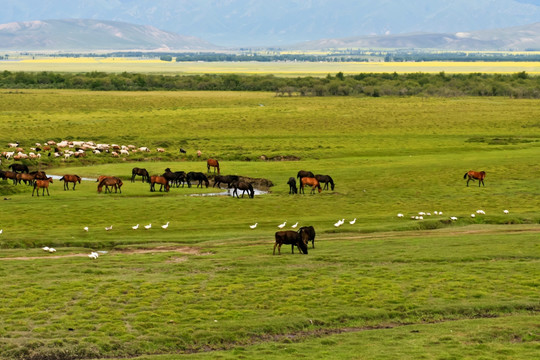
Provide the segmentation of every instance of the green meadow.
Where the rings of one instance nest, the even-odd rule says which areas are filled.
[[[540,351],[539,311],[540,307],[540,101],[499,98],[436,98],[276,97],[270,93],[220,92],[101,92],[46,90],[3,90],[0,94],[0,151],[8,151],[7,143],[17,142],[28,152],[37,143],[67,139],[150,147],[151,151],[114,158],[107,154],[90,154],[79,159],[42,155],[41,160],[22,160],[32,168],[44,170],[50,175],[76,174],[89,179],[64,192],[63,183],[54,179],[49,196],[32,196],[32,187],[0,180],[0,294],[0,358],[11,359],[240,359],[274,359],[305,358],[328,359],[531,359]],[[206,172],[206,158],[219,158],[222,173],[268,179],[275,185],[253,199],[225,197],[226,189],[173,187],[170,192],[150,192],[149,184],[130,181],[132,167],[145,167],[151,175],[163,173],[165,169]],[[292,254],[287,244],[281,248],[281,255],[272,255],[276,226],[286,221],[285,227],[311,225],[316,229],[315,247],[306,255]],[[302,169],[333,176],[336,189],[290,196],[287,180]],[[98,194],[95,177],[110,174],[123,178],[122,193]],[[468,170],[487,171],[484,188],[462,178]],[[89,259],[90,251],[101,251],[98,260]],[[2,158],[2,171],[14,162]],[[43,246],[56,248],[55,254],[41,250]],[[346,221],[340,228],[334,225],[340,218]],[[410,218],[426,212],[422,220]]]

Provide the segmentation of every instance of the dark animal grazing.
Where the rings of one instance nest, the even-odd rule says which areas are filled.
[[[53,183],[53,179],[49,177],[48,179],[44,180],[35,180],[33,189],[32,196],[34,196],[34,192],[37,188],[37,195],[39,198],[39,189],[42,189],[42,196],[44,196],[45,188],[47,191],[48,196],[50,196],[49,191],[49,184],[52,183]]]
[[[315,230],[313,226],[304,226],[306,227],[301,227],[298,231],[302,236],[303,241],[307,244],[308,244],[310,240],[312,243],[312,248],[314,248],[314,244],[315,236],[316,235]]]
[[[12,171],[4,171],[3,174],[2,178],[6,180],[8,179],[12,179],[14,185],[18,184],[17,183],[17,173]]]
[[[214,168],[214,172],[215,174],[217,168],[217,173],[220,174],[220,169],[218,160],[209,158],[207,161],[207,168],[209,173],[210,171],[210,167],[212,167]]]
[[[296,185],[296,181],[294,177],[290,177],[287,183],[288,184],[290,189],[289,190],[289,194],[297,194],[298,190]]]
[[[304,193],[305,194],[304,190],[304,186],[307,185],[312,187],[310,188],[312,188],[310,193],[313,194],[315,190],[315,188],[318,188],[318,193],[322,192],[322,190],[320,184],[316,178],[304,177],[302,177],[300,181],[301,182],[300,187],[300,193]]]
[[[486,175],[485,171],[475,172],[477,171],[470,171],[466,173],[465,172],[464,179],[467,179],[467,188],[469,185],[469,181],[472,180],[478,180],[479,182],[479,188],[481,184],[482,185],[485,186],[484,181],[484,179]]]
[[[183,171],[175,171],[174,174],[174,178],[173,182],[176,187],[179,187],[181,183],[182,187],[184,187],[185,183],[187,183],[187,174]]]
[[[239,176],[235,175],[216,175],[214,178],[214,182],[213,187],[220,187],[221,183],[223,183],[227,184],[227,187],[230,188],[232,187],[232,183],[239,181]]]
[[[16,173],[16,179],[18,184],[20,184],[23,180],[25,184],[29,185],[33,185],[34,181],[36,177],[35,174],[20,173]]]
[[[27,165],[15,163],[10,165],[9,164],[8,168],[15,172],[20,172],[29,173],[29,170]]]
[[[169,192],[170,189],[169,180],[163,176],[157,176],[155,175],[150,177],[150,191],[153,192],[155,191],[155,185],[156,183],[161,185],[159,190],[160,192],[163,190],[163,186],[165,186],[165,192]]]
[[[234,188],[233,193],[233,197],[236,195],[237,198],[239,198],[238,193],[238,189],[242,190],[243,191],[242,196],[242,198],[247,190],[249,198],[254,198],[254,191],[253,187],[250,183],[242,181],[238,181],[233,183],[230,185]]]
[[[322,175],[318,174],[314,177],[320,182],[318,183],[323,183],[325,184],[323,188],[324,189],[328,189],[329,183],[331,187],[332,192],[333,191],[335,186],[334,183],[333,179],[328,175]]]
[[[29,174],[34,176],[36,180],[46,180],[48,178],[45,172],[43,171],[33,171],[29,173]]]
[[[142,177],[142,181],[143,183],[145,182],[149,183],[150,181],[150,177],[148,171],[144,168],[138,168],[136,167],[132,169],[132,175],[131,182],[135,182],[135,180],[136,176],[140,176]]]
[[[169,182],[169,186],[175,182],[176,174],[173,172],[172,172],[170,168],[166,168],[164,173],[161,176],[165,178]]]
[[[209,181],[207,177],[203,173],[199,172],[188,172],[187,177],[188,187],[191,187],[191,181],[198,181],[198,183],[197,187],[201,186],[202,189],[202,183],[204,180],[207,189],[209,185]]]
[[[116,193],[119,191],[121,194],[121,188],[123,184],[122,180],[116,177],[104,177],[99,183],[97,191],[101,194],[103,186],[105,186],[105,193],[110,192],[108,193],[112,193],[112,191],[108,188],[110,187],[114,187]]]
[[[184,153],[185,155],[186,152],[187,151],[182,148],[180,148],[180,153]]]
[[[313,178],[315,177],[313,173],[311,171],[307,171],[301,170],[297,173],[297,178],[300,179],[304,177],[308,177]]]
[[[64,191],[67,190],[69,190],[69,184],[70,182],[73,183],[73,188],[71,189],[75,190],[76,183],[81,183],[81,177],[77,175],[72,175],[68,174],[63,176],[60,178],[60,181],[64,181]]]
[[[305,254],[308,254],[308,249],[306,243],[302,239],[301,233],[294,231],[279,231],[275,233],[275,242],[273,251],[273,255],[275,255],[275,250],[278,246],[278,254],[280,254],[280,249],[283,244],[292,244],[292,253],[294,253],[294,246],[298,247],[299,251]]]

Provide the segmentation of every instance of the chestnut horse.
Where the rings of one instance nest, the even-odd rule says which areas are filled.
[[[485,171],[475,172],[477,171],[469,171],[464,175],[464,179],[467,179],[467,188],[469,185],[469,181],[472,180],[479,180],[479,188],[481,184],[482,185],[485,186],[484,181],[484,179],[486,175]]]
[[[29,185],[33,185],[34,181],[36,178],[35,174],[20,173],[16,173],[16,175],[17,183],[20,184],[23,180],[25,184]]]
[[[34,184],[34,188],[32,194],[32,196],[34,196],[34,192],[37,188],[37,195],[39,198],[39,189],[42,189],[42,196],[44,196],[45,188],[47,191],[48,196],[50,196],[49,191],[49,183],[53,183],[53,179],[50,177],[45,180],[35,180]]]
[[[313,194],[315,190],[315,188],[318,188],[318,192],[321,193],[322,191],[319,181],[315,178],[307,177],[302,177],[300,181],[300,193],[304,193],[305,194],[304,190],[304,186],[306,185],[311,186],[312,189],[310,193]]]
[[[161,185],[159,192],[160,191],[162,191],[164,185],[165,187],[165,191],[169,193],[170,187],[168,179],[163,176],[158,176],[154,175],[150,177],[150,184],[151,182],[150,190],[151,192],[155,191],[155,184],[157,183]]]
[[[216,171],[216,167],[217,169],[217,173],[220,174],[220,169],[218,160],[209,158],[207,161],[207,168],[209,173],[210,171],[210,167],[214,167],[214,174]]]
[[[105,186],[105,193],[110,192],[108,193],[112,193],[112,192],[109,188],[109,186],[114,188],[116,193],[119,191],[121,194],[121,187],[123,184],[122,180],[116,177],[104,177],[100,176],[101,180],[100,181],[97,189],[98,193],[101,193],[102,191],[103,186]]]
[[[60,178],[60,181],[64,181],[64,191],[67,190],[69,190],[69,182],[72,182],[73,184],[73,188],[72,188],[74,191],[77,181],[80,185],[81,181],[81,177],[77,175],[71,175],[67,174],[69,175],[65,175]]]

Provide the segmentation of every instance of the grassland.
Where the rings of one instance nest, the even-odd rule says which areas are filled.
[[[1,201],[0,269],[2,301],[0,305],[0,358],[36,359],[135,358],[156,360],[190,358],[234,359],[310,358],[369,359],[392,358],[532,358],[539,350],[540,179],[539,174],[540,105],[538,101],[495,98],[283,98],[264,93],[25,91],[0,92],[0,145],[19,140],[24,148],[51,139],[67,139],[167,148],[165,153],[132,154],[125,161],[94,154],[82,160],[47,160],[31,164],[52,174],[75,173],[88,178],[107,173],[126,179],[122,194],[97,194],[95,182],[83,181],[75,191],[63,191],[61,182],[52,184],[50,197],[31,197],[31,188],[0,181]],[[164,170],[207,171],[204,161],[194,156],[196,149],[221,161],[222,172],[270,179],[275,184],[270,193],[246,200],[222,196],[195,196],[215,189],[173,188],[170,193],[150,193],[148,184],[128,182],[132,166],[145,167],[153,174]],[[315,226],[318,236],[308,255],[292,255],[286,246],[280,256],[272,256],[273,235],[282,221]],[[301,169],[333,175],[336,190],[314,195],[288,196],[287,179]],[[465,186],[464,173],[472,169],[487,171],[486,187]],[[412,221],[410,216],[437,210],[445,214]],[[289,156],[297,161],[261,161],[260,156]],[[86,256],[91,250],[107,251],[94,261]],[[340,218],[358,221],[336,228],[333,224]],[[131,230],[137,224],[154,224],[151,230]],[[41,246],[54,246],[57,253],[44,253]],[[487,215],[469,216],[482,208]],[[170,220],[167,231],[158,227]],[[258,221],[255,231],[248,227]]]
[[[444,72],[449,74],[458,73],[495,73],[510,74],[524,71],[533,75],[540,74],[540,63],[536,62],[395,62],[353,62],[349,63],[315,62],[171,62],[156,60],[137,60],[118,58],[49,58],[45,59],[0,61],[0,71],[57,72],[89,72],[94,71],[119,73],[124,72],[162,74],[221,74],[234,73],[272,75],[289,77],[304,76],[324,76],[341,72],[347,75],[361,73],[414,73],[418,72],[429,73],[435,73]]]

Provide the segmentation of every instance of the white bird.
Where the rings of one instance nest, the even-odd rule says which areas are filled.
[[[105,227],[105,230],[108,231],[112,230],[113,225],[109,226],[111,227]]]
[[[151,223],[149,224],[144,226],[146,230],[147,229],[150,229],[151,227]]]
[[[482,210],[477,210],[476,213],[479,214],[484,214],[486,213]]]
[[[97,252],[93,252],[87,256],[90,258],[95,259],[96,259],[100,256],[99,255]]]
[[[507,210],[503,210],[504,215],[505,214],[508,214],[510,212]],[[1,232],[0,231],[0,233],[1,233]]]
[[[281,224],[277,226],[279,227],[277,228],[283,229],[281,228],[285,227],[286,223],[286,221]]]
[[[89,229],[88,227],[84,227],[84,229],[83,227],[84,231],[87,231],[88,233]]]
[[[450,220],[456,221],[457,219],[458,218],[453,216],[449,218],[452,219]]]
[[[398,213],[397,216],[398,217],[402,218],[403,217],[405,216],[401,213]]]
[[[421,215],[425,215],[425,212],[419,212],[418,215],[423,216]]]
[[[0,229],[0,234],[2,234],[3,233],[3,229]]]
[[[134,226],[132,226],[133,231],[134,230],[137,230],[139,228],[139,224],[138,224]]]
[[[341,220],[339,220],[333,225],[336,227],[338,227],[342,225]]]
[[[56,249],[52,248],[50,248],[47,250],[51,253],[56,252]]]
[[[439,211],[439,215],[443,215],[443,212],[441,211]]]
[[[248,226],[252,229],[255,229],[257,227],[258,223],[255,223],[255,224]]]
[[[164,229],[167,229],[169,225],[169,222],[165,223],[167,224],[160,226]]]
[[[434,211],[434,214],[437,215],[438,215],[438,211]]]
[[[471,213],[471,217],[474,218],[475,216],[474,212],[472,215]]]
[[[42,250],[47,251],[49,251],[49,247],[46,246],[42,248]]]
[[[348,222],[352,225],[355,224],[356,220],[356,218],[352,219],[354,220],[352,220]]]
[[[298,222],[295,223],[295,224],[290,227],[292,228],[296,228],[298,226]]]

